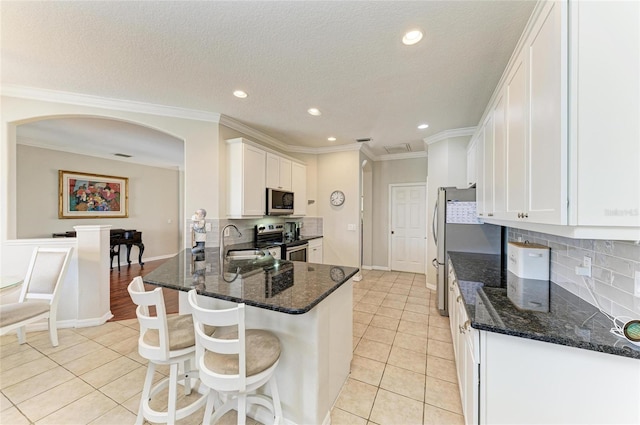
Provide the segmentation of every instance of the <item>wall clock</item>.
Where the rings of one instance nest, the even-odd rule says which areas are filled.
[[[330,271],[330,273],[331,279],[335,282],[340,282],[344,280],[345,274],[344,270],[342,268],[338,267],[332,267]]]
[[[345,196],[343,192],[339,190],[336,190],[331,193],[330,197],[330,201],[331,205],[335,206],[339,206],[343,204],[345,200]]]

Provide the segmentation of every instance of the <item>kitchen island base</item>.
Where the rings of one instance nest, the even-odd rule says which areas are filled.
[[[282,352],[276,375],[286,424],[321,424],[330,422],[330,411],[349,375],[352,356],[352,312],[353,284],[350,279],[338,288],[308,312],[303,314],[290,314],[246,305],[246,328],[266,329],[276,334],[281,342]],[[205,308],[229,308],[236,303],[207,296],[199,296],[198,301]],[[267,411],[254,406],[248,415],[264,423],[270,423],[271,417]],[[180,313],[189,313],[187,293],[180,292]]]

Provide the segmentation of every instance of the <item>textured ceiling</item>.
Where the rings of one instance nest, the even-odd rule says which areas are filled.
[[[536,2],[519,1],[342,1],[276,1],[192,2],[146,1],[139,2],[101,1],[37,2],[1,1],[1,81],[4,86],[22,86],[64,91],[223,114],[292,146],[315,147],[350,144],[357,138],[372,137],[368,145],[377,154],[385,154],[384,146],[409,143],[413,151],[423,150],[423,139],[447,130],[476,126]],[[404,31],[419,27],[426,35],[416,46],[405,46],[400,42]],[[234,89],[246,90],[250,97],[242,100],[231,95]],[[323,115],[314,118],[305,111],[312,106],[320,109]],[[425,122],[431,127],[419,131],[416,125]],[[328,143],[329,135],[338,139]]]

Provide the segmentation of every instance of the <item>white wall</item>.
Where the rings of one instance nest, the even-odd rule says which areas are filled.
[[[373,167],[373,227],[372,244],[373,248],[372,257],[373,266],[377,268],[386,268],[390,266],[388,262],[389,250],[389,185],[401,183],[425,183],[427,179],[427,158],[422,158],[385,161],[375,161]]]
[[[53,233],[72,231],[75,225],[110,225],[114,228],[135,229],[143,232],[143,241],[145,245],[144,259],[171,256],[181,250],[179,212],[180,198],[178,170],[140,165],[127,162],[107,159],[23,145],[17,145],[17,210],[20,212],[17,217],[17,238],[50,238]],[[65,170],[127,177],[129,181],[129,218],[95,219],[58,219],[58,170]],[[132,260],[137,262],[137,247],[132,252]],[[126,261],[123,255],[121,261]]]
[[[324,243],[323,248],[324,263],[358,267],[360,262],[359,243],[359,203],[360,189],[359,178],[360,170],[359,151],[348,151],[318,155],[317,167],[317,193],[316,202],[318,215],[323,217]],[[345,201],[343,205],[338,207],[331,206],[329,201],[330,195],[335,190],[342,190],[345,195]],[[356,229],[350,230],[346,227],[352,223]]]
[[[87,102],[80,100],[76,104],[2,96],[0,102],[2,113],[0,120],[0,213],[0,268],[5,261],[6,256],[2,255],[6,247],[6,241],[15,239],[17,235],[17,192],[16,135],[15,127],[20,124],[40,119],[64,116],[87,116],[117,119],[145,126],[167,133],[184,141],[185,145],[184,190],[181,214],[184,218],[184,212],[189,210],[188,218],[195,209],[202,207],[210,211],[218,211],[219,204],[218,193],[219,182],[218,167],[218,122],[173,117],[164,115],[86,106]]]
[[[428,157],[428,179],[427,190],[428,194],[427,203],[427,226],[429,235],[427,239],[427,254],[428,262],[436,256],[436,249],[431,236],[431,225],[433,217],[433,210],[437,197],[437,188],[451,186],[460,187],[466,187],[466,148],[471,136],[465,136],[446,139],[427,145]],[[436,269],[427,263],[427,283],[434,286],[437,284]]]

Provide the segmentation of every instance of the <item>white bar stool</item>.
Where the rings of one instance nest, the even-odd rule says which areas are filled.
[[[137,306],[136,313],[140,326],[140,336],[138,342],[139,355],[149,360],[148,366],[140,403],[136,424],[142,424],[144,419],[153,422],[174,424],[176,420],[182,419],[192,414],[205,404],[208,390],[192,403],[180,409],[176,409],[177,401],[177,389],[179,380],[184,383],[185,395],[190,395],[192,379],[198,379],[198,370],[191,370],[191,362],[195,354],[195,340],[192,315],[179,315],[167,317],[163,295],[162,288],[158,287],[152,291],[145,291],[142,277],[135,277],[128,287],[128,291],[133,301]],[[168,406],[167,411],[158,411],[151,408],[150,403],[153,397],[168,386]],[[161,380],[152,388],[153,379],[156,365],[170,365],[170,376]],[[155,306],[155,315],[150,314],[150,308]],[[179,364],[183,365],[183,373],[179,374]]]
[[[212,389],[207,400],[203,423],[207,424],[216,423],[224,414],[233,409],[238,410],[237,423],[245,425],[246,420],[247,404],[256,404],[267,409],[274,418],[274,423],[283,422],[283,417],[277,385],[274,373],[279,361],[281,350],[279,338],[271,332],[258,329],[245,329],[245,304],[239,304],[233,308],[222,310],[210,310],[198,306],[196,289],[188,292],[188,300],[191,305],[196,337],[196,363],[200,373],[200,378],[203,383]],[[253,392],[268,383],[271,393],[271,397]],[[206,325],[217,327],[213,335],[206,332]],[[223,329],[219,327],[233,327],[230,329]],[[218,400],[219,395],[225,403]]]

